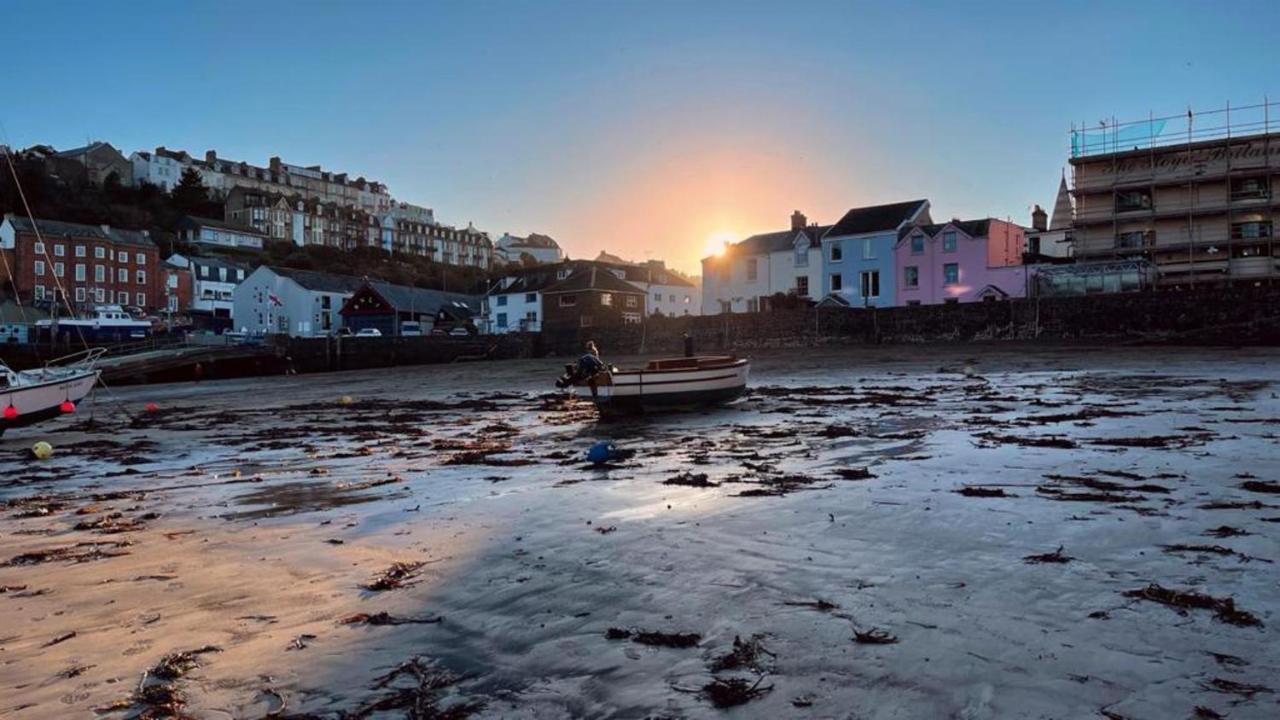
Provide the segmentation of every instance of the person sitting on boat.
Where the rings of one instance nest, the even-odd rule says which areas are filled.
[[[593,397],[597,395],[597,386],[596,377],[607,368],[600,358],[598,349],[593,341],[589,341],[586,346],[586,352],[580,357],[575,365],[567,366],[567,372],[557,383],[557,387],[565,387],[585,381],[591,390]]]

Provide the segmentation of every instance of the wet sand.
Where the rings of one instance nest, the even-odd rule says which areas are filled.
[[[934,348],[829,349],[757,356],[750,397],[718,410],[599,423],[592,408],[550,391],[558,363],[531,361],[130,388],[116,392],[131,420],[103,393],[74,417],[0,437],[0,718],[186,716],[205,718],[467,717],[1156,718],[1280,716],[1280,651],[1272,629],[1280,620],[1280,353],[1261,350]],[[583,461],[589,445],[610,438],[632,457],[598,468]],[[37,463],[26,451],[39,438],[54,444],[55,458]]]

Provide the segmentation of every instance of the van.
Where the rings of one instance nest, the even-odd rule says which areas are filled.
[[[404,321],[400,327],[400,335],[407,337],[414,336],[414,337],[423,335],[421,323],[417,321]]]

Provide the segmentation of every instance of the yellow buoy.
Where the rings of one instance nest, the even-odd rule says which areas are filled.
[[[32,454],[38,459],[42,460],[47,459],[53,455],[53,448],[48,442],[42,441],[37,441],[32,447]]]
[[[339,402],[342,405],[350,405],[354,403],[354,398],[349,395],[344,395],[340,397]]]

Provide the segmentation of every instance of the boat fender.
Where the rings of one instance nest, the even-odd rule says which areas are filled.
[[[32,454],[36,459],[43,460],[47,459],[53,455],[53,448],[47,441],[38,441],[32,446],[31,450]]]
[[[600,464],[610,461],[616,454],[616,449],[612,442],[604,441],[598,441],[592,445],[587,454],[587,460],[592,463],[596,464]]]

